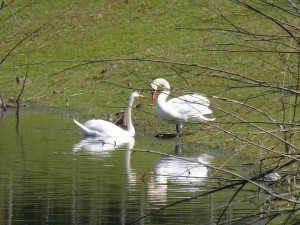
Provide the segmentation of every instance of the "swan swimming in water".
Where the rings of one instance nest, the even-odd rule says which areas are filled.
[[[83,124],[80,123],[74,119],[73,119],[75,123],[79,126],[83,134],[87,136],[108,137],[133,137],[135,134],[135,129],[132,123],[131,114],[132,107],[134,99],[134,98],[138,97],[143,98],[144,96],[139,92],[134,92],[130,95],[126,112],[127,118],[127,130],[125,130],[118,126],[113,123],[103,120],[99,119],[95,119],[89,120]]]
[[[208,107],[210,103],[209,99],[202,95],[194,93],[173,98],[167,101],[167,99],[170,93],[170,87],[169,82],[162,78],[157,78],[151,82],[152,100],[154,100],[158,87],[162,87],[162,90],[160,94],[157,99],[156,106],[158,114],[160,117],[172,123],[176,124],[177,137],[179,136],[182,128],[185,123],[199,123],[203,122],[214,121],[216,118],[208,118],[203,115],[212,114],[212,110]]]

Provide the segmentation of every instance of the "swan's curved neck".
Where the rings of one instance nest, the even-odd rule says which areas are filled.
[[[170,91],[168,90],[162,90],[157,99],[157,102],[166,102],[166,100],[168,97],[170,93]]]
[[[135,129],[132,123],[132,119],[131,115],[132,107],[134,100],[134,96],[131,95],[129,99],[127,108],[126,112],[127,124],[128,133],[129,132],[133,137],[135,133]]]

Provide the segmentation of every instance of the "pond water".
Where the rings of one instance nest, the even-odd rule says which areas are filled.
[[[230,156],[212,149],[208,149],[202,146],[182,143],[178,140],[171,139],[165,140],[141,136],[125,139],[108,139],[104,140],[84,138],[72,120],[72,116],[65,112],[39,110],[37,111],[23,111],[17,118],[12,110],[0,115],[0,224],[129,224],[141,217],[169,204],[192,197],[217,187],[215,171],[212,171],[204,165],[220,165],[227,160]],[[215,224],[228,201],[234,193],[234,189],[225,191],[172,206],[140,219],[133,224]],[[256,192],[249,191],[239,197],[240,201],[230,206],[222,219],[227,220],[248,213],[256,207],[255,201],[244,201]],[[243,171],[246,175],[252,171],[248,168],[236,167],[234,162],[225,165],[227,169]],[[230,224],[245,224],[244,220]],[[155,154],[159,151],[165,155]],[[130,151],[133,147],[137,151]],[[81,121],[85,119],[76,118]],[[175,156],[171,158],[168,154]]]

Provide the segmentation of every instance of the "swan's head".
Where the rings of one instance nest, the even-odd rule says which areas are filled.
[[[139,92],[137,91],[132,93],[131,92],[131,97],[136,98],[142,98],[146,97]]]
[[[158,79],[153,80],[151,84],[149,85],[151,86],[152,100],[156,99],[155,98],[155,94],[159,86],[160,88],[161,86],[164,91],[168,91],[170,90],[170,86],[168,82],[165,79],[161,78],[156,78]]]

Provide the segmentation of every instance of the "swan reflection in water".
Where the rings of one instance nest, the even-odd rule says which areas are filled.
[[[78,151],[83,150],[90,153],[98,154],[102,156],[110,156],[111,154],[111,150],[117,149],[120,148],[125,147],[129,150],[133,148],[135,144],[135,140],[134,137],[86,137],[77,143],[77,144],[73,145],[73,152],[77,153]]]
[[[130,162],[131,158],[131,148],[132,150],[135,144],[135,138],[133,137],[86,137],[77,143],[78,144],[73,145],[73,152],[76,153],[81,150],[82,150],[88,153],[97,155],[103,157],[107,157],[111,156],[112,151],[118,149],[122,148],[126,148],[125,159],[126,172],[129,184],[131,184],[135,185],[137,182],[137,176],[136,174],[131,168]]]
[[[212,156],[204,154],[189,156],[181,153],[178,157],[163,157],[156,163],[153,175],[149,177],[148,184],[148,192],[149,200],[155,202],[166,203],[167,199],[168,191],[181,192],[190,192],[201,191],[207,178],[208,174],[208,169],[205,165],[209,165],[211,160],[212,160]],[[178,143],[176,146],[176,150],[178,150]]]
[[[147,183],[148,189],[148,196],[150,201],[162,204],[166,204],[168,193],[175,192],[193,192],[201,190],[208,175],[208,169],[205,165],[209,164],[213,157],[206,154],[192,155],[183,154],[181,148],[181,144],[176,144],[175,151],[177,157],[161,157],[155,165],[153,170],[150,175]],[[82,150],[92,154],[96,154],[105,157],[111,156],[112,150],[124,147],[127,148],[125,155],[125,168],[129,185],[131,188],[135,187],[140,183],[139,180],[142,179],[135,170],[131,168],[131,151],[134,147],[135,141],[134,137],[110,137],[106,138],[86,137],[73,146],[73,151],[77,153],[78,151]]]

